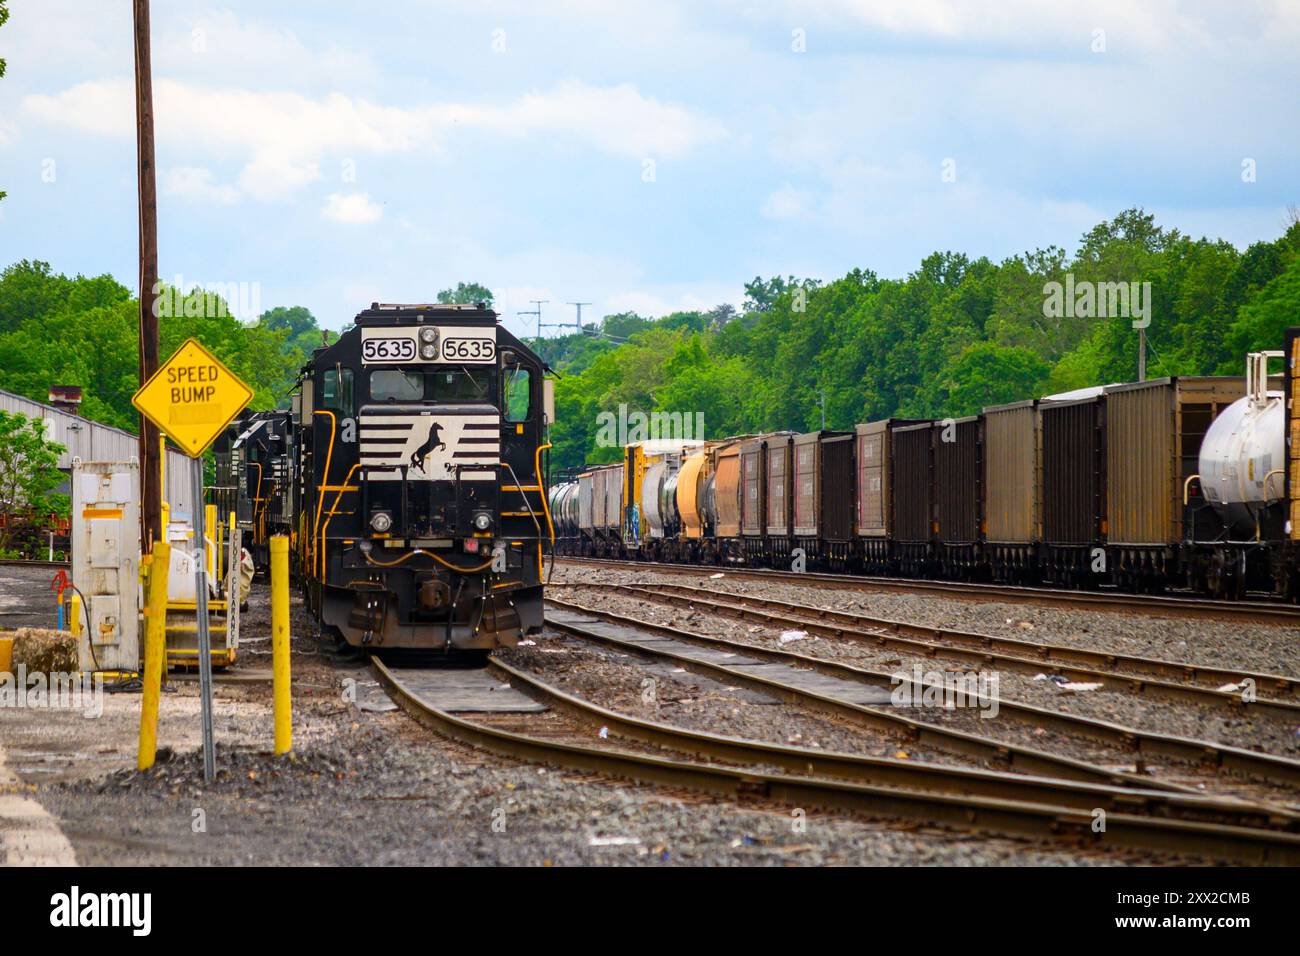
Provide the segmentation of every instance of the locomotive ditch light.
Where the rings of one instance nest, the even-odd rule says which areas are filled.
[[[388,532],[392,525],[392,517],[387,511],[378,511],[373,513],[370,520],[370,524],[373,530],[380,533]]]
[[[481,511],[474,514],[473,519],[473,524],[476,530],[480,532],[489,530],[492,523],[492,517],[489,512]]]

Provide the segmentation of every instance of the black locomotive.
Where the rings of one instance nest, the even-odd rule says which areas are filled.
[[[317,349],[301,374],[289,411],[248,414],[232,425],[224,451],[218,448],[218,486],[233,486],[240,520],[256,544],[282,529],[290,534],[292,563],[307,606],[322,628],[351,645],[378,651],[412,649],[473,658],[541,629],[544,554],[554,542],[546,488],[546,434],[554,403],[545,363],[498,322],[496,313],[480,305],[389,305],[375,303],[333,343]]]

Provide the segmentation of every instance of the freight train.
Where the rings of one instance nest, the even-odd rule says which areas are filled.
[[[616,463],[583,469],[551,490],[560,554],[676,562],[823,569],[853,573],[1092,588],[1106,584],[1149,594],[1176,586],[1219,597],[1244,597],[1248,591],[1269,591],[1294,601],[1300,594],[1300,440],[1300,421],[1291,398],[1300,368],[1300,329],[1291,329],[1282,352],[1251,353],[1244,377],[1175,377],[1095,388],[984,409],[980,415],[942,420],[891,419],[804,434],[783,432],[677,444],[660,440],[627,445]],[[1268,377],[1269,358],[1285,358],[1282,379]]]
[[[216,494],[230,499],[259,567],[264,567],[271,534],[289,535],[292,567],[308,609],[322,628],[353,647],[394,652],[413,650],[469,660],[541,629],[544,552],[555,540],[546,492],[546,437],[555,404],[546,364],[498,322],[496,313],[481,305],[375,305],[363,311],[337,340],[314,351],[292,394],[290,411],[246,413],[233,423],[217,445]]]

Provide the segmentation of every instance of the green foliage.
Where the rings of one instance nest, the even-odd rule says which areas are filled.
[[[23,260],[0,271],[0,388],[44,402],[51,384],[80,385],[84,391],[81,412],[88,418],[132,431],[138,430],[138,415],[129,401],[139,386],[138,331],[140,302],[110,276],[70,278],[54,272],[47,263]],[[161,356],[168,357],[187,337],[196,337],[254,389],[253,408],[264,409],[284,405],[298,370],[320,338],[315,320],[306,309],[271,309],[257,325],[246,326],[234,317],[219,298],[197,289],[186,295],[166,296],[159,320]]]
[[[543,340],[538,347],[563,377],[558,386],[553,459],[562,468],[614,460],[618,450],[596,447],[599,415],[626,403],[629,411],[702,413],[707,438],[779,429],[813,430],[822,424],[836,429],[893,415],[936,418],[977,413],[981,408],[1077,388],[1136,379],[1139,334],[1130,315],[1053,315],[1044,307],[1049,283],[1151,283],[1147,375],[1240,374],[1245,351],[1280,347],[1283,329],[1300,323],[1300,222],[1275,242],[1260,242],[1239,253],[1231,244],[1163,228],[1145,211],[1131,208],[1087,231],[1073,257],[1054,245],[996,263],[954,252],[935,252],[904,279],[883,279],[862,268],[825,285],[788,276],[749,281],[742,315],[722,306],[707,313],[676,313],[654,321],[631,313],[609,316],[583,334]],[[628,340],[614,345],[597,334]]]
[[[64,481],[65,476],[57,468],[59,456],[64,450],[64,446],[46,440],[42,421],[19,414],[0,411],[0,515],[4,518],[0,533],[0,548],[8,548],[18,518],[30,523],[33,518],[54,512],[58,508],[66,509],[66,495],[56,502],[49,500],[50,493]]]
[[[444,289],[438,293],[437,302],[444,304],[475,304],[482,303],[490,308],[493,303],[493,295],[488,288],[478,283],[471,283],[459,282],[454,289]]]

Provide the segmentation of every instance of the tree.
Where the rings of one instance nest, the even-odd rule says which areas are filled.
[[[650,320],[641,316],[634,312],[627,312],[607,315],[602,318],[600,328],[602,334],[618,340],[628,340],[632,335],[649,327]]]
[[[482,303],[489,308],[493,306],[493,296],[491,291],[486,287],[478,283],[472,283],[459,282],[456,287],[442,290],[437,294],[437,302],[444,304],[475,304]]]
[[[65,450],[63,446],[46,440],[42,421],[19,414],[0,411],[0,517],[4,518],[0,531],[0,551],[9,548],[18,522],[48,514],[58,506],[50,495],[66,478],[57,468],[59,455]]]
[[[980,342],[967,347],[947,369],[943,380],[946,393],[945,410],[948,415],[957,417],[979,413],[983,408],[1040,396],[1051,369],[1050,364],[1028,349],[1017,347],[1004,347],[991,342]]]
[[[321,330],[315,317],[306,307],[296,306],[294,307],[275,307],[264,312],[258,319],[258,326],[270,332],[283,332],[285,336],[284,349],[298,365],[304,364],[310,359],[312,352],[322,344]]]
[[[715,330],[719,329],[733,319],[736,315],[736,309],[730,303],[721,303],[710,310],[706,314],[711,329]]]
[[[10,331],[29,321],[41,319],[64,307],[71,293],[73,281],[62,275],[53,273],[48,262],[23,260],[7,267],[0,274],[0,331]],[[130,295],[125,289],[119,286],[125,295]],[[112,278],[105,277],[110,283]]]

